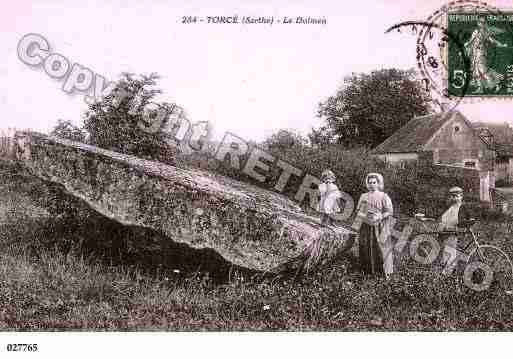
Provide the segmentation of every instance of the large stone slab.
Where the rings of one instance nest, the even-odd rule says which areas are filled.
[[[349,244],[350,231],[344,228],[328,229],[321,226],[318,218],[307,216],[296,203],[275,193],[196,169],[183,169],[126,155],[71,141],[34,133],[24,133],[18,140],[17,158],[30,174],[44,180],[62,185],[69,194],[84,201],[95,211],[122,224],[151,228],[164,234],[171,240],[184,243],[194,248],[211,248],[229,261],[240,266],[262,271],[274,271],[309,252],[316,241],[334,241],[335,247],[345,249]]]

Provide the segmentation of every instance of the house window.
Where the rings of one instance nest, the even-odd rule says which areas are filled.
[[[460,131],[460,127],[458,126],[454,126],[454,133],[456,134]]]
[[[476,161],[465,161],[464,164],[465,167],[476,168]]]

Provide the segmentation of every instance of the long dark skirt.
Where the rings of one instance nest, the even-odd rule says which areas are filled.
[[[382,253],[373,227],[366,223],[362,223],[360,228],[359,237],[359,252],[360,266],[363,273],[384,275],[383,260]]]

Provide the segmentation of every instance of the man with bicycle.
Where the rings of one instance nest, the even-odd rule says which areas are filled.
[[[471,217],[468,208],[463,202],[463,190],[459,187],[453,187],[449,189],[448,196],[449,208],[441,215],[438,230],[440,233],[439,238],[443,243],[443,254],[442,263],[445,265],[442,273],[447,274],[452,273],[457,262],[456,258],[458,254],[457,248],[458,244],[458,235],[455,233],[459,228],[468,226]]]
[[[466,227],[472,224],[470,213],[468,208],[463,202],[463,190],[459,187],[451,187],[448,192],[448,200],[449,206],[439,217],[439,222],[437,230],[439,239],[443,244],[443,251],[442,264],[444,265],[443,274],[451,274],[457,263],[458,249],[457,251],[458,241],[457,233],[462,227]],[[422,220],[424,217],[417,217]]]

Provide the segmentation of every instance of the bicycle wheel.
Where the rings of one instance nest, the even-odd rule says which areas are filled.
[[[474,248],[470,254],[467,261],[467,274],[469,275],[473,274],[473,278],[466,278],[471,279],[473,283],[478,283],[487,279],[483,277],[490,274],[490,273],[483,273],[479,274],[479,271],[473,271],[472,269],[479,267],[485,272],[489,269],[490,270],[492,275],[490,284],[497,283],[502,290],[509,291],[513,288],[513,264],[509,256],[499,248],[492,245],[483,245]],[[486,266],[474,265],[474,268],[469,266],[473,263],[482,263]]]

